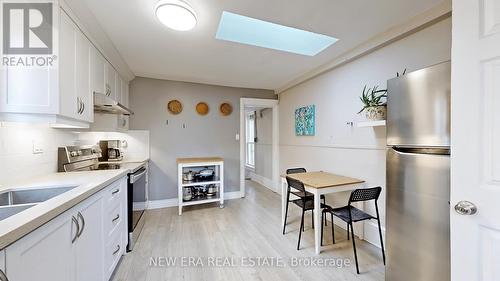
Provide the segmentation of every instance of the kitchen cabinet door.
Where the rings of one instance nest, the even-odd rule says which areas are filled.
[[[58,48],[59,44],[59,37],[57,32],[53,33],[53,53],[48,56],[43,56],[46,63],[41,66],[33,66],[32,56],[42,59],[37,55],[19,55],[14,56],[14,63],[7,67],[0,67],[0,113],[59,114],[59,72],[58,65],[60,65]],[[49,28],[57,27],[59,19],[59,5],[53,5],[52,11],[54,18],[51,26],[46,26]],[[19,60],[15,59],[17,56]]]
[[[60,25],[59,29],[60,41],[59,66],[60,78],[60,114],[64,116],[77,119],[78,113],[81,104],[76,92],[76,74],[75,70],[76,66],[76,34],[75,30],[76,28],[74,24],[67,14],[62,10],[60,10]]]
[[[125,107],[129,108],[129,83],[125,81],[123,81],[122,84],[122,102],[121,102]]]
[[[115,74],[115,83],[116,95],[116,99],[119,103],[123,104],[122,99],[123,101],[122,92],[122,85],[123,81],[122,79],[116,71]]]
[[[96,48],[92,48],[92,64],[91,68],[92,78],[91,85],[92,91],[98,93],[102,94],[106,94],[106,67],[107,67],[105,58],[101,54]]]
[[[91,68],[91,58],[93,46],[83,33],[79,30],[75,30],[76,46],[76,63],[75,67],[76,79],[76,93],[80,103],[80,107],[78,112],[77,119],[82,121],[91,122],[93,121],[93,95],[90,88]]]
[[[116,72],[112,65],[110,63],[106,63],[106,80],[105,87],[106,85],[106,90],[105,94],[106,94],[111,98],[115,100],[116,100]]]
[[[74,244],[72,243],[72,239],[76,234],[76,226],[73,222],[72,217],[69,213],[64,213],[6,248],[6,267],[9,281],[43,280],[60,281],[70,281],[75,280]]]
[[[76,281],[84,281],[91,280],[100,281],[104,280],[104,244],[103,219],[103,199],[101,195],[88,200],[83,204],[76,216],[78,217],[81,229],[82,227],[81,233],[76,242]]]
[[[5,252],[4,250],[0,250],[0,281],[3,273],[4,276],[5,274]]]

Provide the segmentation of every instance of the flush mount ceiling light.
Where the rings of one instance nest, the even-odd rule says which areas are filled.
[[[160,0],[156,6],[156,15],[160,22],[166,26],[172,29],[180,31],[187,31],[192,29],[196,26],[197,22],[196,14],[193,8],[187,3],[183,1],[179,0]]]

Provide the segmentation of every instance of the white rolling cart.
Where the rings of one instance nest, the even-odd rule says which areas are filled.
[[[178,197],[179,215],[182,215],[182,210],[184,206],[188,206],[209,203],[219,202],[220,209],[224,207],[224,162],[223,158],[217,157],[208,157],[204,158],[177,158],[178,170]],[[208,186],[215,185],[218,187],[218,191],[211,197],[199,197],[188,200],[184,200],[184,189],[188,187]],[[190,171],[196,172],[207,168],[214,170],[214,176],[206,179],[195,178],[194,180],[187,181],[183,179],[184,173],[188,173]]]

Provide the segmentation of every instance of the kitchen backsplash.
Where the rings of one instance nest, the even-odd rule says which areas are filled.
[[[32,124],[0,122],[0,186],[14,184],[22,180],[47,174],[57,172],[57,149],[61,146],[84,144],[95,144],[102,139],[114,139],[125,140],[129,146],[123,149],[124,155],[124,160],[141,160],[149,157],[149,131],[129,131],[125,133],[111,132],[75,132],[71,130],[51,128],[48,124]],[[35,149],[39,152],[34,153]]]
[[[99,140],[122,140],[126,141],[127,146],[122,148],[122,152],[124,157],[124,161],[128,161],[141,160],[148,158],[150,153],[149,140],[149,131],[141,130],[130,130],[125,133],[117,132],[84,132],[80,133],[78,137],[77,144],[85,145],[88,144],[97,144]]]
[[[0,185],[8,185],[24,179],[39,176],[57,171],[57,149],[59,146],[72,145],[78,138],[78,134],[71,131],[51,128],[48,124],[32,124],[0,122]],[[38,153],[34,154],[34,149],[39,149]]]

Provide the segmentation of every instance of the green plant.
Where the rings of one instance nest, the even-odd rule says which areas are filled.
[[[387,93],[387,89],[378,89],[378,86],[374,86],[373,88],[368,88],[367,90],[367,85],[365,85],[363,89],[363,92],[361,97],[360,98],[364,106],[358,113],[358,114],[370,107],[383,106],[387,105],[386,104]]]
[[[404,76],[406,73],[406,69],[407,71],[406,67],[403,72],[402,71],[401,76],[399,72],[397,72],[397,76],[396,77]]]

